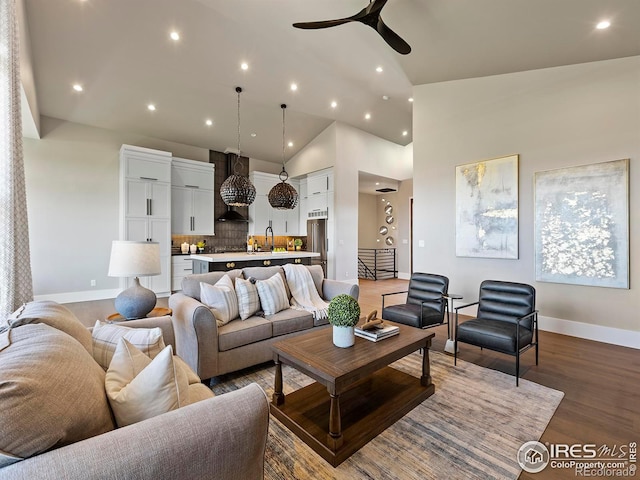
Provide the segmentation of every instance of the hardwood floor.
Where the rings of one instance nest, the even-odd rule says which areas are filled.
[[[565,392],[564,397],[540,441],[549,443],[606,445],[611,448],[632,442],[640,443],[640,351],[633,349],[540,331],[539,366],[535,366],[535,355],[532,349],[521,356],[521,378]],[[381,315],[381,294],[406,289],[408,281],[395,279],[382,281],[360,280],[360,304],[364,314],[376,308]],[[515,358],[469,345],[460,344],[459,358],[489,368],[511,374],[515,373]],[[548,466],[544,471],[536,474],[521,473],[520,479],[542,480],[547,479],[576,478],[575,470],[552,469]],[[447,335],[446,325],[432,329],[436,333],[432,350],[443,351]],[[391,297],[395,303],[401,303],[405,298],[401,295]]]
[[[527,351],[521,358],[521,378],[565,392],[565,396],[543,435],[540,441],[550,443],[607,445],[611,448],[632,442],[640,443],[640,351],[632,349],[546,332],[540,332],[540,352],[539,365],[535,366],[534,351]],[[407,281],[395,279],[378,281],[360,280],[360,302],[363,316],[375,308],[381,316],[381,294],[407,289]],[[515,361],[513,357],[461,344],[458,358],[513,375],[515,371]],[[94,325],[96,318],[104,318],[113,311],[113,300],[85,303],[67,304],[86,325]],[[535,480],[577,478],[573,470],[561,470],[548,468],[537,474],[522,473],[520,479]],[[447,336],[446,325],[432,329],[436,336],[431,346],[434,351],[443,351]],[[396,297],[387,297],[394,303],[400,303],[405,300],[403,294]],[[158,306],[166,306],[166,299],[159,299]]]

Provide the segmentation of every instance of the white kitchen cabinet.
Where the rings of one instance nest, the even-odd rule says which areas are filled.
[[[125,216],[130,217],[145,217],[166,218],[170,218],[170,185],[167,183],[161,183],[155,180],[148,180],[137,178],[125,178],[125,201],[126,207]]]
[[[299,193],[299,206],[298,210],[299,227],[298,231],[300,236],[307,236],[307,224],[306,224],[308,217],[308,205],[307,180],[305,176],[305,178],[300,179],[299,186],[300,186]]]
[[[329,185],[328,176],[324,173],[320,174],[309,175],[307,178],[307,186],[308,196],[320,194],[329,191]]]
[[[173,255],[171,261],[172,259],[172,274],[171,291],[177,291],[181,290],[182,286],[182,280],[187,276],[193,274],[193,262],[189,256],[183,255]]]
[[[140,278],[141,284],[151,289],[158,295],[166,295],[170,294],[171,264],[170,260],[171,246],[171,153],[128,145],[123,145],[120,150],[120,240],[159,242],[160,249],[161,275]],[[122,290],[131,285],[133,279],[121,279]]]
[[[329,218],[332,212],[329,211],[330,200],[333,196],[333,190],[334,186],[333,179],[333,169],[326,169],[308,175],[306,179],[307,185],[307,196],[305,204],[306,212],[305,223],[307,218]]]
[[[172,184],[171,219],[172,217],[171,228],[173,234],[188,235],[214,235],[214,201],[215,197],[214,182],[214,164],[174,158],[172,162],[171,172]]]

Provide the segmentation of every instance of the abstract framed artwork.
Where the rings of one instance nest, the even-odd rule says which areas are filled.
[[[456,257],[472,257],[514,259],[518,259],[518,167],[519,155],[513,155],[456,166]]]
[[[587,165],[535,173],[535,264],[537,281],[629,289],[629,159]]]

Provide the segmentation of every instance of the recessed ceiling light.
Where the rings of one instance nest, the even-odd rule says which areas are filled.
[[[242,62],[244,63],[241,63],[241,69],[247,71],[249,67],[247,63],[246,62]]]
[[[253,138],[257,137],[257,133],[253,132],[255,133],[252,133],[249,135]]]
[[[332,101],[330,105],[332,106],[330,107],[335,109],[337,107],[338,103],[336,101]]]
[[[381,73],[383,72],[383,68],[382,66],[378,66],[376,69],[376,72]]]
[[[205,122],[205,123],[207,126],[211,126],[213,125],[213,121],[211,119],[207,119]]]
[[[297,91],[298,87],[296,83],[293,83],[290,85],[290,89],[293,91]]]
[[[368,120],[371,118],[371,114],[370,113],[366,113],[365,115],[365,119]]]
[[[82,92],[83,90],[83,89],[82,85],[78,84],[74,84],[72,88],[77,92]]]
[[[147,106],[148,110],[153,111],[157,110],[156,109],[156,106],[154,104],[150,104]]]
[[[408,98],[409,103],[410,102],[413,102],[414,101],[413,97],[412,97]]]
[[[407,132],[406,130],[402,132],[403,137],[404,136],[407,136],[408,134],[408,130]]]
[[[375,182],[375,185],[378,186],[381,184],[379,182]]]
[[[383,94],[382,99],[386,101],[389,100],[389,96],[385,95],[384,96]]]
[[[609,27],[611,25],[609,21],[607,20],[602,20],[604,21],[600,21],[596,26],[597,29],[605,29]]]
[[[293,145],[294,145],[292,141],[289,141],[288,143],[288,147],[293,147]]]
[[[175,41],[176,41],[180,40],[180,36],[178,32],[174,31],[173,30],[170,34],[170,38]]]

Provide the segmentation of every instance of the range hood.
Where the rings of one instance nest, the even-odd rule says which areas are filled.
[[[226,206],[227,210],[216,220],[219,222],[225,222],[248,223],[248,219],[245,218],[242,214],[235,210],[230,206]],[[236,154],[229,151],[232,149],[228,149],[225,152],[227,160],[226,171],[225,179],[232,173],[232,157]]]
[[[232,207],[227,206],[227,211],[216,220],[219,222],[242,222],[246,223],[249,221],[244,216],[235,210],[232,209]]]

